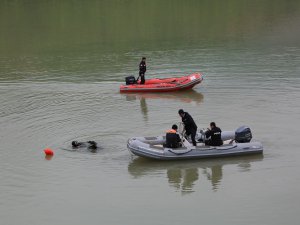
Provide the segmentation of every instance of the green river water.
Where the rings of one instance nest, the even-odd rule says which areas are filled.
[[[101,0],[61,0],[0,0],[0,128],[0,224],[7,225],[65,225],[98,224],[109,225],[124,224],[137,225],[156,224],[267,225],[298,224],[300,217],[300,174],[300,156],[298,140],[300,122],[300,1],[266,0],[226,0],[222,1],[194,0]],[[130,154],[125,144],[128,138],[136,136],[154,136],[163,134],[172,124],[180,121],[177,112],[181,107],[192,115],[199,128],[206,128],[212,120],[223,130],[233,130],[242,125],[248,125],[253,133],[253,139],[261,141],[264,146],[264,155],[236,157],[217,159],[164,162],[141,159]],[[148,57],[146,78],[180,76],[196,72],[204,73],[204,81],[192,90],[184,92],[159,94],[119,94],[119,87],[128,75],[138,76],[138,64],[142,56]],[[70,143],[74,140],[96,140],[102,148],[95,152],[71,150]],[[50,160],[45,159],[43,151],[46,147],[52,148],[56,154]]]

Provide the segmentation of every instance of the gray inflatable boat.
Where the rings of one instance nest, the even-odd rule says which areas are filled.
[[[222,138],[225,143],[221,146],[207,146],[204,144],[205,138],[204,131],[200,130],[196,137],[198,141],[197,146],[193,146],[190,141],[186,139],[184,135],[182,135],[182,147],[176,148],[170,148],[164,147],[165,141],[165,136],[147,137],[134,137],[129,139],[127,143],[128,149],[135,155],[142,157],[163,160],[195,159],[200,158],[220,157],[255,154],[261,154],[263,151],[263,145],[259,142],[251,142],[252,136],[250,128],[243,126],[234,131],[226,131],[222,132]]]

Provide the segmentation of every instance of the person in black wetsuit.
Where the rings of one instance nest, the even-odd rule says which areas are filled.
[[[167,131],[166,134],[166,142],[165,147],[172,148],[176,148],[181,147],[181,139],[178,133],[177,132],[178,127],[177,126],[175,123],[172,127],[172,129]]]
[[[142,57],[142,59],[139,65],[139,77],[141,77],[141,81],[140,84],[144,84],[145,83],[145,79],[146,65],[146,58],[144,57]]]
[[[72,143],[71,143],[73,148],[87,147],[89,149],[97,149],[97,147],[98,147],[96,142],[94,141],[80,142],[76,141],[72,141]]]
[[[183,108],[178,111],[178,113],[182,119],[182,121],[184,125],[186,132],[187,135],[191,135],[192,142],[194,146],[196,146],[196,142],[195,137],[197,130],[197,126],[193,119],[188,112],[184,112]]]
[[[214,146],[219,146],[223,145],[223,142],[221,138],[221,132],[222,132],[220,128],[216,126],[215,122],[211,122],[210,125],[211,130],[210,128],[207,132],[206,130],[205,134],[206,138],[209,138],[210,136],[210,139],[205,141],[205,145]]]

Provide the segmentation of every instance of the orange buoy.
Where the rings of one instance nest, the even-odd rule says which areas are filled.
[[[45,148],[47,149],[44,149],[44,153],[47,155],[53,156],[54,154],[53,150],[49,148]]]

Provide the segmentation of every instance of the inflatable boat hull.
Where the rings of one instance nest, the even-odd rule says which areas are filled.
[[[165,136],[159,136],[157,137],[138,137],[132,138],[128,140],[127,145],[128,149],[135,155],[142,157],[161,160],[172,160],[191,159],[208,158],[217,157],[236,156],[240,155],[261,154],[263,151],[263,147],[260,142],[236,143],[235,142],[216,147],[212,146],[205,146],[204,144],[194,147],[195,146],[177,148],[175,149],[162,147],[165,142]]]
[[[168,92],[184,90],[190,89],[194,87],[196,85],[202,82],[203,78],[201,73],[194,73],[192,74],[187,76],[179,77],[168,78],[162,79],[158,79],[158,78],[146,80],[144,84],[136,83],[138,84],[122,85],[120,87],[120,92],[124,93],[137,92]]]

